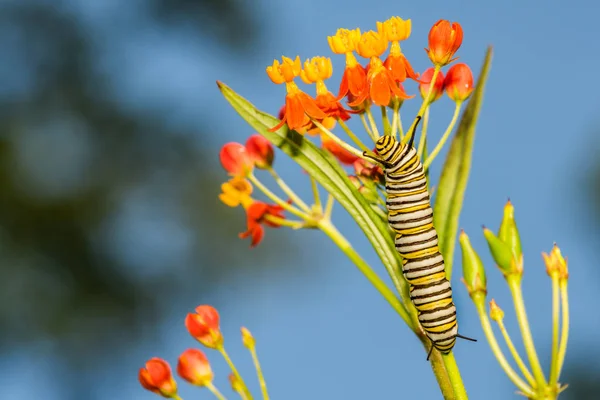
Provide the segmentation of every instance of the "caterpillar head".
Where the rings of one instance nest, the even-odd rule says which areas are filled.
[[[398,141],[392,136],[388,135],[384,135],[379,138],[376,143],[375,147],[379,156],[383,158],[384,160],[390,158],[391,155],[396,154],[397,151],[402,151],[405,145]]]

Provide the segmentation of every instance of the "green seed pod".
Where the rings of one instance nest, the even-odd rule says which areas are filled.
[[[461,247],[462,253],[463,280],[472,299],[475,300],[474,296],[478,291],[484,295],[478,297],[484,300],[487,292],[486,287],[486,276],[484,266],[479,256],[473,248],[467,235],[462,229],[459,238],[459,242]]]
[[[519,234],[514,216],[514,208],[509,199],[504,208],[504,214],[498,233],[499,239],[508,245],[517,259],[519,259],[522,254],[520,237]]]
[[[484,227],[484,236],[488,244],[491,253],[496,263],[503,273],[505,275],[517,272],[512,251],[508,245],[501,240],[490,230]]]

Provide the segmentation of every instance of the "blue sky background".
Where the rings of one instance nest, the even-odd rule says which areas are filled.
[[[520,341],[507,287],[500,273],[494,268],[481,233],[481,224],[497,229],[507,197],[514,203],[525,255],[524,295],[535,342],[543,365],[549,365],[550,327],[550,285],[540,253],[557,242],[570,265],[571,332],[566,365],[582,359],[598,374],[600,350],[596,338],[600,320],[590,309],[598,289],[596,265],[597,227],[588,215],[584,178],[592,171],[600,141],[595,137],[600,87],[594,68],[600,60],[598,13],[600,8],[595,2],[510,2],[440,1],[418,2],[376,1],[255,1],[252,8],[261,23],[256,47],[242,58],[211,42],[197,43],[187,39],[185,26],[168,37],[158,35],[137,11],[136,1],[126,4],[116,1],[95,2],[71,1],[73,15],[89,24],[104,55],[99,66],[125,107],[137,110],[162,109],[173,125],[187,127],[202,125],[212,136],[197,138],[196,145],[213,153],[212,168],[219,170],[217,151],[225,141],[242,141],[253,132],[220,96],[214,81],[221,80],[265,111],[276,113],[284,99],[284,87],[271,84],[263,69],[281,55],[296,56],[331,55],[325,39],[340,27],[374,29],[375,23],[396,15],[412,19],[413,32],[402,48],[417,72],[429,67],[425,52],[429,28],[440,18],[461,22],[465,37],[458,55],[477,75],[487,45],[494,45],[494,56],[476,137],[472,169],[460,223],[487,265],[489,294],[506,312],[506,324],[516,343]],[[239,342],[239,326],[247,326],[257,338],[259,354],[273,399],[442,398],[420,343],[341,252],[318,231],[267,230],[264,242],[252,251],[236,235],[245,228],[242,210],[229,210],[240,218],[225,228],[239,264],[270,263],[276,268],[247,268],[209,293],[198,292],[179,300],[165,299],[169,318],[159,326],[146,327],[139,344],[106,365],[94,365],[95,377],[90,383],[90,398],[149,399],[154,395],[139,388],[137,369],[151,356],[161,356],[174,363],[180,352],[195,345],[183,326],[183,316],[199,304],[212,304],[220,310],[227,347],[246,379],[258,395],[250,357]],[[453,281],[461,333],[480,339],[477,343],[459,341],[454,352],[471,399],[516,399],[515,390],[493,358],[457,268]],[[41,343],[0,359],[0,383],[7,398],[60,398],[61,386],[68,379],[50,357],[41,357],[53,344]],[[153,257],[177,257],[191,246],[184,233],[156,238],[151,231],[166,228],[158,222],[136,218],[123,222],[125,232],[139,232],[135,247],[141,254],[122,254],[139,261],[140,274]],[[342,232],[373,267],[384,275],[384,270],[362,233],[338,205],[333,219]],[[277,153],[276,169],[308,200],[310,193],[307,178],[294,164]],[[430,138],[438,138],[451,116],[453,104],[446,98],[433,105]],[[209,353],[219,387],[232,398],[226,379],[226,364],[214,353]],[[210,398],[209,394],[181,383],[183,398]],[[337,90],[344,57],[332,57],[337,70],[329,88]],[[419,105],[417,101],[407,103],[403,119],[409,120]],[[443,153],[432,168],[433,185],[437,181]],[[110,39],[125,32],[127,39],[116,42]],[[218,196],[219,186],[204,188]],[[408,93],[416,93],[415,85],[407,85]],[[459,250],[454,265],[460,265]]]

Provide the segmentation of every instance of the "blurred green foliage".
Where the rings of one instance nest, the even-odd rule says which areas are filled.
[[[157,322],[166,309],[160,300],[195,283],[194,293],[210,289],[210,283],[236,272],[221,266],[234,264],[236,253],[223,250],[236,237],[229,225],[235,224],[234,232],[245,230],[242,214],[221,206],[216,198],[224,174],[217,169],[216,150],[197,145],[204,135],[201,124],[194,128],[176,128],[159,109],[127,106],[114,89],[114,79],[120,68],[103,69],[102,41],[92,35],[86,15],[76,11],[75,1],[18,1],[0,6],[0,40],[6,61],[0,68],[0,344],[5,355],[19,346],[49,340],[72,373],[84,374],[80,367],[86,358],[113,354],[140,337],[140,329]],[[162,35],[182,26],[198,27],[187,32],[197,44],[213,41],[242,55],[252,41],[258,24],[247,11],[249,5],[233,0],[147,0],[126,6]],[[93,1],[91,14],[101,13],[102,4]],[[238,246],[248,248],[248,243],[239,241]]]

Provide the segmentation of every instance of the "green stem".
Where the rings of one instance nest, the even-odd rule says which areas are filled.
[[[347,125],[344,121],[338,118],[338,123],[355,144],[362,150],[365,151],[369,151],[369,149],[354,133]]]
[[[389,119],[387,115],[387,106],[381,106],[382,122],[384,130],[384,135],[391,135],[392,129]]]
[[[283,181],[273,168],[269,168],[268,170],[277,184],[279,185],[282,190],[293,202],[299,206],[299,208],[305,212],[309,213],[311,210],[309,206]]]
[[[447,374],[453,389],[454,395],[456,400],[468,400],[468,398],[456,361],[452,352],[446,355],[442,355],[442,359],[446,368]]]
[[[334,199],[333,195],[329,194],[326,204],[324,213],[323,215],[325,219],[330,220],[333,208],[335,201],[335,197]]]
[[[315,120],[311,121],[327,136],[337,144],[352,154],[360,158],[364,158],[363,156],[363,152],[348,144],[339,138],[332,132],[324,126],[319,122]]]
[[[175,394],[172,398],[175,400],[182,400],[184,399],[177,394]]]
[[[224,348],[221,344],[217,349],[221,354],[230,368],[232,372],[239,382],[242,390],[248,399],[253,399],[246,384],[239,373],[233,362]],[[216,392],[211,389],[219,399],[223,399],[222,394],[220,398],[217,394],[218,390],[213,387]]]
[[[256,350],[254,346],[253,345],[250,349],[251,354],[255,368],[256,369],[259,382],[261,390],[263,396],[263,400],[269,400],[269,397],[266,384],[260,363],[257,356]]]
[[[537,384],[537,388],[543,388],[546,384],[545,378],[536,352],[528,321],[521,289],[521,277],[518,275],[511,275],[506,278],[512,295],[515,308],[515,311],[521,332],[525,349],[527,353],[530,365]]]
[[[439,142],[427,158],[424,163],[424,168],[427,170],[430,165],[441,150],[451,133],[458,119],[460,112],[462,102],[457,102],[456,104],[454,113],[451,121]]]
[[[395,115],[397,119],[398,123],[398,128],[400,139],[401,141],[404,137],[404,132],[401,115],[400,113],[400,109],[403,103],[403,102],[398,101],[399,104],[397,109],[395,111]]]
[[[485,309],[485,301],[478,301],[474,298],[475,303],[483,330],[487,340],[493,353],[501,367],[505,372],[514,385],[526,395],[530,397],[534,397],[534,392],[525,381],[523,381],[510,365],[506,359],[497,341]]]
[[[514,345],[510,337],[502,320],[500,318],[497,322],[509,350],[522,373],[528,382],[530,386],[534,387],[536,386],[535,381],[519,354]]]
[[[370,124],[374,137],[376,138],[375,141],[377,141],[380,136],[381,136],[379,132],[375,121],[371,112],[371,107],[367,106],[365,109],[366,114]]]
[[[429,360],[433,372],[442,393],[444,400],[454,400],[456,399],[453,387],[448,375],[443,357],[439,351],[434,350],[431,355]],[[420,338],[424,346],[426,351],[429,351],[430,341],[423,332],[422,335],[417,334]]]
[[[559,347],[558,356],[558,366],[557,379],[559,379],[562,369],[566,353],[567,343],[568,342],[569,326],[570,322],[569,317],[569,308],[567,288],[567,279],[560,279],[561,304],[562,312],[562,329]]]
[[[394,138],[398,139],[399,115],[399,110],[401,103],[400,101],[396,100],[395,99],[392,103],[392,127],[391,134]]]
[[[407,132],[412,132],[413,129],[418,120],[417,117],[423,117],[425,110],[430,103],[430,99],[432,95],[434,85],[430,84],[427,95],[426,95],[416,116],[410,127]],[[431,82],[435,82],[440,71],[441,67],[439,64],[434,67],[434,71]]]
[[[373,134],[373,133],[368,125],[368,123],[365,117],[365,113],[361,113],[360,116],[360,118],[365,130],[371,139],[375,142],[377,141],[377,139]]]
[[[226,399],[220,392],[212,383],[213,382],[209,382],[206,386],[219,400],[226,400]]]
[[[322,212],[322,205],[320,197],[319,188],[318,190],[317,182],[314,178],[313,176],[309,175],[312,190],[314,198],[314,203],[316,207],[319,212]]]
[[[268,221],[274,223],[280,226],[291,227],[289,228],[295,229],[299,229],[306,226],[305,222],[303,221],[287,220],[287,219],[268,214],[267,214],[263,217]]]
[[[256,186],[272,201],[283,208],[287,211],[296,216],[304,220],[308,218],[307,214],[296,208],[291,205],[280,198],[272,192],[257,179],[254,175],[250,174],[247,178]]]
[[[431,108],[427,107],[424,114],[423,118],[421,135],[419,141],[418,148],[417,152],[419,159],[423,160],[424,158],[424,154],[426,139],[427,132],[429,119],[430,109]]]
[[[550,372],[549,385],[551,388],[555,388],[558,380],[558,358],[559,336],[559,328],[560,322],[559,318],[560,314],[560,300],[559,277],[558,271],[556,271],[551,273],[552,289],[552,339],[551,362],[551,368]]]
[[[406,322],[408,326],[412,328],[412,322],[407,310],[404,305],[388,287],[385,283],[360,256],[352,247],[346,239],[335,227],[328,219],[320,219],[318,226],[342,251],[357,267],[359,270],[384,298],[400,316]]]

